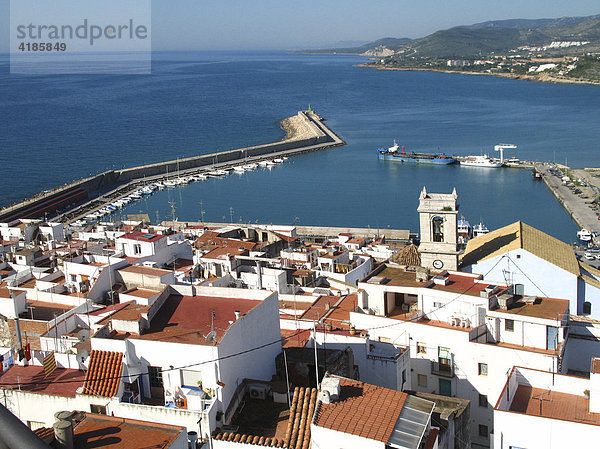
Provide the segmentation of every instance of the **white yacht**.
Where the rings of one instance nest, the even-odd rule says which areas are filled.
[[[473,238],[484,235],[490,232],[488,228],[480,221],[480,223],[474,226],[473,227]]]
[[[481,156],[469,156],[459,162],[461,165],[478,167],[493,168],[498,168],[503,166],[503,163],[492,159],[486,155]]]
[[[473,234],[473,230],[468,220],[463,216],[461,216],[457,223],[458,243],[464,245],[468,242],[468,240],[472,238]]]

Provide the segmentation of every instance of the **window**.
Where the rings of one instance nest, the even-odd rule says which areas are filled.
[[[487,409],[488,403],[487,396],[485,395],[479,394],[479,406],[482,407],[486,407]]]
[[[591,315],[591,304],[589,301],[585,301],[583,305],[583,314],[589,315],[590,313]]]
[[[488,372],[488,365],[485,363],[479,363],[478,366],[478,374],[483,376],[487,376]]]
[[[443,303],[439,302],[435,302],[434,301],[433,306],[435,309],[439,309],[443,307]]]
[[[418,386],[421,387],[427,387],[428,383],[428,379],[426,375],[420,374],[417,375]]]
[[[150,383],[151,387],[162,388],[163,386],[162,371],[160,367],[157,367],[149,366],[148,369]]]
[[[438,347],[438,361],[439,371],[442,371],[450,373],[452,372],[451,352],[449,348]]]
[[[426,354],[426,348],[425,343],[421,342],[417,342],[417,351],[415,351],[419,354]]]
[[[479,428],[479,436],[481,437],[488,438],[489,434],[488,427],[487,425],[481,425],[480,423]]]
[[[71,278],[71,282],[77,282],[77,276],[73,274],[71,274],[70,277]]]
[[[106,415],[107,414],[106,409],[106,407],[107,406],[90,404],[90,409],[91,413],[98,414]]]
[[[196,387],[201,387],[202,383],[201,378],[202,380],[201,372],[189,370],[181,369],[181,381],[183,386]]]
[[[505,322],[505,330],[509,332],[513,332],[514,330],[514,320],[510,319],[506,319]]]
[[[406,370],[403,370],[402,373],[402,384],[403,386],[406,382],[407,378],[406,374]]]
[[[518,253],[516,256],[517,259],[520,259],[521,257],[520,253],[519,255]]]
[[[134,250],[134,254],[141,254],[141,245],[139,244],[134,244],[133,248]]]

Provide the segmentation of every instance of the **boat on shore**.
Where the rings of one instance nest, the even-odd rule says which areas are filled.
[[[460,161],[460,165],[465,166],[479,167],[490,168],[501,168],[504,164],[496,160],[491,159],[488,155],[483,155],[481,156],[468,156],[464,159]]]
[[[581,230],[577,232],[577,236],[580,241],[585,242],[590,242],[592,239],[592,233],[586,229],[584,228],[581,229]]]
[[[400,148],[398,144],[394,140],[394,145],[386,150],[382,148],[378,149],[378,158],[384,160],[391,160],[401,162],[419,163],[436,164],[447,165],[455,163],[456,160],[451,154],[439,153],[434,154],[426,153],[406,152],[404,147],[402,147],[402,152],[398,151]]]

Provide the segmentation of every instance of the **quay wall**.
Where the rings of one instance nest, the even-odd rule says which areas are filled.
[[[159,179],[170,174],[174,176],[179,172],[187,172],[196,170],[209,170],[214,166],[218,167],[242,163],[247,160],[257,160],[269,157],[276,157],[320,150],[345,144],[346,143],[322,123],[322,119],[316,114],[312,112],[299,111],[297,116],[293,117],[302,131],[301,136],[277,142],[238,149],[139,166],[121,170],[108,170],[97,175],[81,179],[25,200],[0,210],[0,222],[8,222],[20,218],[38,218],[44,214],[26,215],[29,210],[37,210],[35,206],[50,204],[47,208],[51,216],[53,199],[70,190],[81,189],[89,202],[109,192],[133,187],[133,183],[142,181],[146,178],[152,178]]]

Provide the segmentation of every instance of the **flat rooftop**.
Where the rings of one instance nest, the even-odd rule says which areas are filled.
[[[262,301],[239,298],[230,298],[203,296],[190,297],[192,296],[171,295],[166,300],[160,310],[153,318],[149,329],[145,330],[143,335],[134,337],[144,340],[149,340],[202,345],[213,345],[215,341],[207,341],[206,336],[214,329],[218,343],[230,327],[230,321],[235,321],[235,311],[239,311],[243,315],[259,305]]]
[[[532,416],[569,421],[593,425],[600,425],[600,413],[589,413],[589,400],[582,396],[564,393],[523,385],[519,385],[510,406],[509,411],[526,414]]]
[[[138,265],[131,265],[131,266],[117,270],[120,272],[132,273],[139,274],[147,276],[161,277],[167,274],[171,273],[171,271],[167,270],[149,267]]]
[[[161,292],[159,291],[142,288],[136,287],[125,291],[120,294],[125,295],[129,295],[142,298],[149,299],[156,295],[160,294]]]
[[[75,398],[77,389],[83,386],[85,378],[86,372],[81,370],[57,368],[50,376],[44,377],[44,366],[26,366],[14,365],[0,376],[0,388],[11,390],[20,390],[35,393]]]
[[[547,319],[560,321],[569,308],[569,300],[546,298],[537,298],[532,302],[527,302],[522,298],[519,299],[505,310],[498,308],[492,311],[504,314],[517,315],[538,318]]]

